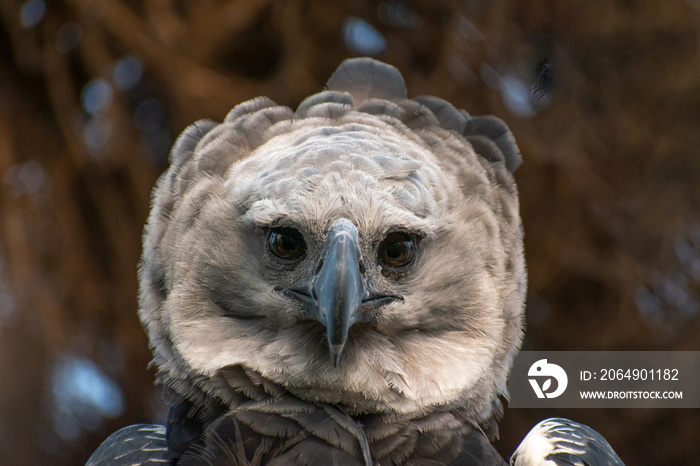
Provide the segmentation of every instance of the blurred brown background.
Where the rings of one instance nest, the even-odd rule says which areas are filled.
[[[545,350],[700,350],[700,13],[697,0],[382,0],[279,0],[186,1],[170,0],[5,0],[0,3],[0,462],[5,465],[80,465],[108,434],[129,423],[163,421],[164,411],[153,391],[147,342],[136,315],[136,275],[141,230],[148,211],[150,189],[167,164],[167,152],[177,134],[198,118],[221,120],[233,105],[261,94],[294,108],[304,96],[318,91],[342,59],[367,54],[396,65],[406,77],[410,95],[435,94],[474,114],[496,114],[510,124],[526,160],[516,174],[521,194],[530,280],[525,348]],[[699,454],[700,414],[697,410],[506,410],[498,448],[506,458],[537,420],[559,414],[590,425],[605,435],[628,465],[694,464]]]

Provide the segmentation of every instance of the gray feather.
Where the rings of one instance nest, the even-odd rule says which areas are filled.
[[[473,117],[468,119],[466,128],[463,133],[469,138],[475,136],[482,136],[487,138],[495,144],[500,151],[505,162],[506,166],[511,173],[515,171],[522,162],[522,158],[511,132],[502,120],[494,116],[485,116],[481,117]]]
[[[420,96],[413,99],[430,109],[430,110],[439,121],[441,127],[452,130],[458,133],[463,134],[467,126],[468,116],[458,110],[450,103],[442,99],[432,96]]]
[[[86,466],[96,466],[127,465],[135,466],[142,465],[162,465],[167,459],[167,448],[165,427],[157,425],[139,424],[121,429],[110,436],[103,443],[88,459]]]
[[[406,99],[407,95],[405,82],[399,70],[392,66],[370,58],[346,59],[338,68],[327,82],[326,88],[333,91],[343,91],[352,94],[357,104],[373,98],[388,100]]]
[[[550,418],[540,422],[530,431],[511,457],[510,464],[514,466],[534,466],[538,465],[555,466],[625,466],[622,461],[603,436],[588,426],[562,418]]]

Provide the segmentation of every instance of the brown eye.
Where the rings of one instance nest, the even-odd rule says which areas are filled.
[[[387,236],[380,245],[378,251],[378,260],[381,265],[392,268],[398,268],[406,266],[413,261],[416,253],[416,246],[414,238],[409,234],[405,232],[391,232]]]
[[[306,250],[306,244],[300,232],[292,228],[278,228],[270,231],[268,238],[268,247],[272,254],[284,260],[291,261],[299,259],[303,256]]]

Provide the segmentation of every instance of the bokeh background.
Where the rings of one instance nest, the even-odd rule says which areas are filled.
[[[233,105],[262,94],[294,108],[304,96],[319,91],[342,58],[372,55],[397,66],[405,76],[411,96],[433,93],[474,114],[495,114],[509,123],[525,158],[517,173],[530,278],[525,348],[540,350],[700,350],[700,3],[696,0],[342,0],[201,0],[194,2],[175,0],[1,0],[0,9],[0,462],[5,465],[81,465],[108,434],[130,423],[162,421],[166,413],[152,386],[147,341],[136,316],[136,270],[151,186],[167,165],[167,153],[176,135],[197,118],[221,120]],[[506,458],[536,421],[548,416],[565,416],[590,425],[606,436],[628,465],[695,464],[700,450],[700,413],[696,410],[506,410],[497,447]]]

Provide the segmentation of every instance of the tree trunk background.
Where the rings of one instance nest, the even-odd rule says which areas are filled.
[[[523,152],[524,164],[517,172],[529,270],[526,350],[700,350],[700,53],[700,3],[689,0],[388,0],[384,1],[248,0],[186,2],[175,0],[4,0],[0,5],[0,448],[5,465],[80,465],[113,430],[137,422],[162,422],[165,411],[153,389],[147,341],[136,314],[136,270],[151,186],[167,165],[167,152],[177,134],[198,118],[221,120],[232,106],[261,94],[294,108],[305,96],[318,91],[342,59],[368,53],[401,69],[411,95],[435,94],[474,114],[495,114],[508,122]],[[566,416],[601,431],[628,465],[691,464],[697,460],[700,417],[698,410],[506,410],[497,449],[507,458],[528,430],[545,416]],[[550,94],[533,101],[528,94],[537,75]],[[90,386],[102,387],[101,398],[93,400],[80,389]],[[367,23],[375,32],[361,33]]]

